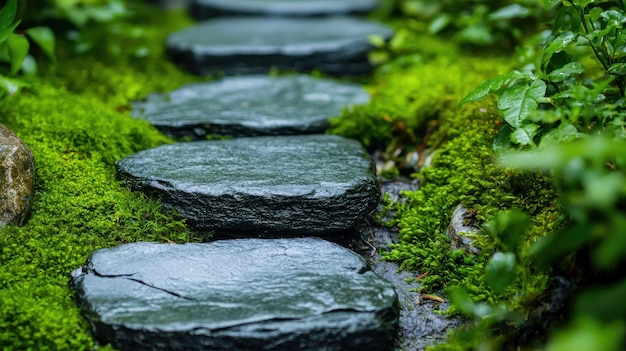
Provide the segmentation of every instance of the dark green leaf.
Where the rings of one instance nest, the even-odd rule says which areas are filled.
[[[553,82],[560,82],[566,79],[575,74],[580,74],[584,73],[584,69],[581,63],[577,62],[571,62],[558,69],[553,70],[549,75],[549,79]]]
[[[600,268],[606,269],[616,265],[619,261],[623,259],[626,251],[626,236],[623,231],[626,226],[626,218],[620,214],[616,214],[612,216],[610,224],[610,230],[606,237],[604,238],[593,252],[594,263]]]
[[[522,124],[532,112],[536,110],[538,106],[538,101],[541,101],[544,97],[546,89],[546,84],[541,80],[535,80],[530,85],[520,84],[514,86],[504,91],[498,101],[498,107],[504,114],[504,118],[509,124],[515,128],[520,128]]]
[[[618,75],[626,75],[626,63],[616,63],[618,64],[614,64],[608,69],[608,73]]]
[[[10,68],[11,75],[15,75],[19,70],[27,54],[28,54],[29,46],[28,41],[23,35],[13,34],[8,37],[6,41],[10,58],[10,62],[11,70]]]
[[[545,69],[555,53],[565,50],[570,44],[576,40],[577,34],[570,32],[563,32],[558,35],[547,44],[544,48],[544,52],[541,63],[541,67]]]
[[[561,3],[563,1],[561,0],[543,0],[544,7],[548,9],[550,9],[556,5]]]
[[[36,43],[49,58],[51,61],[56,62],[55,47],[55,38],[54,34],[51,29],[47,27],[40,26],[27,29],[25,32],[29,36],[31,40]]]
[[[493,150],[497,152],[502,152],[510,150],[511,148],[510,136],[514,129],[506,122],[499,130],[494,140],[493,145]]]
[[[9,0],[6,4],[0,11],[0,28],[4,29],[11,27],[16,14],[17,8],[17,0]]]
[[[626,278],[613,285],[600,288],[589,289],[581,293],[576,300],[574,306],[575,314],[592,316],[605,322],[615,320],[619,320],[626,315],[626,303],[624,303],[624,296],[626,296]]]
[[[9,36],[10,35],[11,35],[20,23],[21,21],[18,20],[12,25],[6,28],[0,29],[0,44],[6,41]]]
[[[514,253],[508,253],[496,252],[492,257],[488,263],[485,270],[485,277],[486,281],[492,288],[497,293],[503,292],[513,281],[515,277],[515,272],[516,258]]]
[[[558,128],[554,129],[547,133],[542,136],[541,141],[539,145],[539,150],[547,147],[551,147],[573,140],[582,136],[582,135],[572,124],[568,123],[562,123]]]
[[[562,257],[579,249],[588,242],[593,239],[593,228],[589,223],[579,224],[560,232],[553,233],[541,239],[532,246],[531,251],[536,258],[535,263],[542,268],[546,268]]]

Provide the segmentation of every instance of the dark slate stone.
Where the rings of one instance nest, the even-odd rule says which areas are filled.
[[[330,135],[302,136],[258,137],[170,144],[140,152],[117,162],[118,172],[124,183],[132,188],[160,198],[167,206],[180,212],[191,226],[201,229],[233,233],[253,232],[257,234],[271,233],[284,235],[330,234],[350,229],[376,207],[379,197],[373,162],[368,154],[357,141]]]
[[[317,68],[326,74],[339,76],[365,74],[370,72],[372,68],[367,59],[367,54],[371,47],[368,40],[369,35],[376,34],[387,38],[391,37],[391,29],[381,24],[366,20],[344,17],[320,18],[249,18],[236,17],[210,20],[170,35],[167,41],[168,53],[174,62],[182,64],[194,73],[201,75],[208,75],[220,72],[227,74],[250,74],[267,72],[272,67],[289,70],[308,71]]]
[[[268,240],[248,239],[217,241],[212,243],[179,245],[148,243],[136,243],[95,251],[85,266],[73,272],[72,284],[81,308],[97,340],[102,344],[109,343],[121,350],[230,350],[287,350],[392,350],[398,319],[397,297],[392,286],[385,280],[369,270],[360,256],[335,244],[314,238]]]
[[[191,15],[198,19],[202,20],[218,16],[233,15],[276,16],[307,17],[318,16],[359,14],[365,14],[374,10],[379,4],[379,0],[191,0],[190,11]]]
[[[134,103],[134,116],[147,120],[167,134],[177,137],[190,137],[194,139],[205,139],[207,134],[217,134],[233,136],[276,135],[323,133],[329,124],[327,119],[340,115],[343,108],[351,105],[368,103],[369,95],[358,85],[300,75],[280,77],[254,76],[232,77],[217,81],[189,85],[168,94],[153,94],[144,102]]]

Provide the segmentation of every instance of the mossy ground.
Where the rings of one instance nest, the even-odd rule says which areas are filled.
[[[73,45],[65,43],[59,52],[59,65],[45,68],[42,74],[33,80],[30,89],[0,102],[0,122],[12,130],[29,145],[36,159],[36,190],[31,218],[24,227],[4,227],[0,233],[0,350],[91,350],[95,346],[80,315],[68,285],[71,271],[83,265],[89,254],[97,249],[137,241],[182,242],[201,240],[198,236],[187,229],[182,218],[164,209],[158,202],[122,188],[116,179],[114,161],[130,154],[171,141],[145,122],[130,117],[130,102],[156,91],[166,91],[198,79],[171,65],[164,57],[163,48],[166,34],[191,22],[184,13],[159,14],[159,28],[147,18],[140,17],[137,23],[113,24],[107,30],[107,40],[96,42],[102,46],[85,55],[72,55]],[[137,57],[136,50],[148,50],[151,54]],[[120,45],[119,51],[112,50],[106,45]]]
[[[0,347],[4,350],[90,350],[95,347],[68,288],[69,273],[84,263],[88,255],[96,249],[137,241],[184,242],[201,239],[186,228],[182,219],[162,208],[159,203],[122,188],[115,178],[115,160],[143,149],[171,142],[146,123],[130,117],[130,102],[153,92],[170,90],[196,79],[170,64],[162,52],[165,35],[191,22],[183,13],[159,13],[158,16],[142,15],[129,22],[109,25],[108,30],[93,37],[91,42],[97,44],[88,55],[75,55],[72,44],[62,44],[58,66],[46,68],[28,91],[0,102],[0,121],[15,132],[31,147],[37,161],[37,187],[31,219],[25,227],[4,227],[0,233]],[[440,294],[449,285],[462,284],[475,299],[492,303],[513,298],[523,310],[546,287],[548,277],[527,267],[519,271],[516,283],[503,294],[494,294],[482,279],[484,264],[492,252],[503,247],[502,238],[487,235],[477,243],[484,251],[476,258],[459,250],[449,251],[445,230],[455,205],[462,203],[476,213],[477,222],[484,222],[500,209],[521,208],[534,216],[527,244],[559,224],[558,209],[548,180],[541,175],[525,176],[495,168],[491,143],[501,121],[493,101],[457,109],[458,101],[481,81],[508,70],[510,58],[479,56],[459,50],[455,45],[425,37],[406,39],[405,51],[380,68],[368,84],[373,96],[371,104],[348,111],[333,123],[331,132],[359,139],[371,149],[406,149],[428,147],[438,150],[433,165],[415,176],[421,179],[420,190],[404,193],[404,202],[388,205],[395,208],[396,216],[389,224],[400,228],[400,240],[387,255],[387,259],[398,260],[406,269],[429,273],[422,281],[424,291]]]
[[[446,297],[446,290],[453,286],[462,286],[473,300],[492,305],[504,302],[523,315],[529,316],[550,283],[549,275],[531,268],[528,250],[531,244],[560,225],[562,220],[556,194],[553,190],[550,178],[542,174],[522,174],[499,168],[494,164],[493,141],[503,121],[497,110],[494,99],[458,108],[458,102],[480,82],[510,70],[511,58],[499,56],[487,57],[463,51],[451,44],[440,43],[425,52],[402,55],[382,66],[370,85],[373,96],[372,103],[346,112],[333,122],[332,132],[356,138],[372,149],[386,149],[386,154],[398,149],[410,150],[437,149],[432,165],[411,176],[420,179],[420,188],[416,191],[406,191],[398,203],[386,203],[386,210],[392,209],[395,215],[387,224],[399,228],[399,240],[383,257],[399,262],[402,268],[416,272],[420,277],[422,292]],[[491,220],[500,210],[519,209],[531,215],[531,228],[527,231],[519,256],[523,268],[517,269],[515,282],[504,292],[496,294],[484,280],[484,267],[494,252],[508,250],[505,238],[499,233],[480,232],[474,244],[482,251],[477,255],[450,249],[450,241],[445,234],[457,204],[462,204],[474,214],[473,225],[479,227]],[[481,336],[476,333],[451,339],[451,343],[436,347],[442,349],[470,349],[479,343]],[[418,41],[429,42],[433,39],[423,38],[412,40],[413,47]],[[448,313],[456,313],[453,307]]]

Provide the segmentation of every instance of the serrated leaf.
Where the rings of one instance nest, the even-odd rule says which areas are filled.
[[[7,28],[11,27],[17,11],[17,0],[9,0],[6,4],[0,11],[0,28]]]
[[[514,86],[504,91],[498,101],[498,109],[502,111],[504,115],[504,119],[514,128],[520,128],[529,115],[531,113],[538,108],[538,101],[543,100],[546,89],[546,85],[544,81],[540,80],[535,80],[530,85],[520,84]]]
[[[488,18],[491,20],[504,20],[516,18],[524,18],[528,16],[531,12],[529,9],[518,4],[512,4],[501,8],[490,14],[489,14]]]
[[[485,279],[495,292],[499,293],[504,291],[513,281],[515,277],[514,273],[516,262],[516,258],[515,254],[509,252],[509,253],[496,252],[492,257],[485,268]]]
[[[478,85],[475,89],[462,99],[458,106],[460,106],[466,103],[480,100],[484,98],[491,93],[495,92],[499,90],[504,86],[514,83],[517,79],[528,78],[530,74],[526,74],[518,71],[513,71],[488,80],[484,81]]]
[[[55,47],[55,38],[54,34],[50,28],[42,26],[27,29],[25,32],[30,38],[34,42],[39,46],[52,62],[56,62]]]
[[[584,69],[581,63],[577,62],[571,62],[558,69],[553,70],[549,75],[550,81],[555,82],[560,82],[566,79],[575,74],[580,74],[584,73]]]
[[[517,144],[524,145],[528,145],[533,144],[533,139],[537,133],[539,126],[535,124],[529,124],[517,129],[512,132],[510,137],[512,142]]]
[[[10,58],[10,62],[11,70],[10,68],[11,75],[15,75],[19,70],[29,50],[29,43],[27,39],[22,35],[15,34],[11,34],[6,41]]]

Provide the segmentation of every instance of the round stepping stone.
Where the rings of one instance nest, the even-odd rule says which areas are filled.
[[[198,75],[208,75],[220,72],[227,74],[250,74],[267,72],[272,67],[288,70],[309,71],[316,68],[329,75],[355,75],[369,73],[372,68],[367,59],[367,54],[371,47],[367,38],[374,34],[390,39],[392,33],[389,28],[376,22],[346,17],[318,18],[271,18],[236,17],[210,20],[169,35],[167,42],[168,53],[173,61],[181,64]]]
[[[214,17],[228,15],[282,16],[318,16],[335,15],[364,14],[374,10],[379,4],[379,0],[192,0],[190,10],[191,15],[198,19],[202,20]]]
[[[379,197],[377,181],[371,157],[357,141],[330,135],[257,137],[169,144],[141,152],[118,161],[117,168],[122,181],[131,188],[160,198],[167,207],[175,209],[185,217],[191,226],[199,229],[235,233],[253,232],[260,235],[267,233],[285,235],[330,234],[351,229],[377,205]]]
[[[276,350],[391,350],[398,321],[398,302],[393,287],[385,280],[369,270],[363,258],[347,249],[320,239],[303,238],[274,240],[250,239],[217,241],[212,243],[179,245],[148,243],[134,243],[94,252],[85,266],[74,271],[72,282],[80,307],[96,338],[102,344],[111,343],[117,350]]]
[[[328,118],[341,115],[342,108],[357,104],[366,104],[369,100],[369,94],[358,85],[300,75],[279,77],[255,76],[232,77],[216,81],[189,85],[167,94],[154,94],[149,96],[146,101],[135,103],[133,115],[138,118],[145,119],[167,134],[177,137],[190,137],[194,139],[205,139],[207,134],[218,134],[232,136],[278,135],[323,133],[329,125]]]

